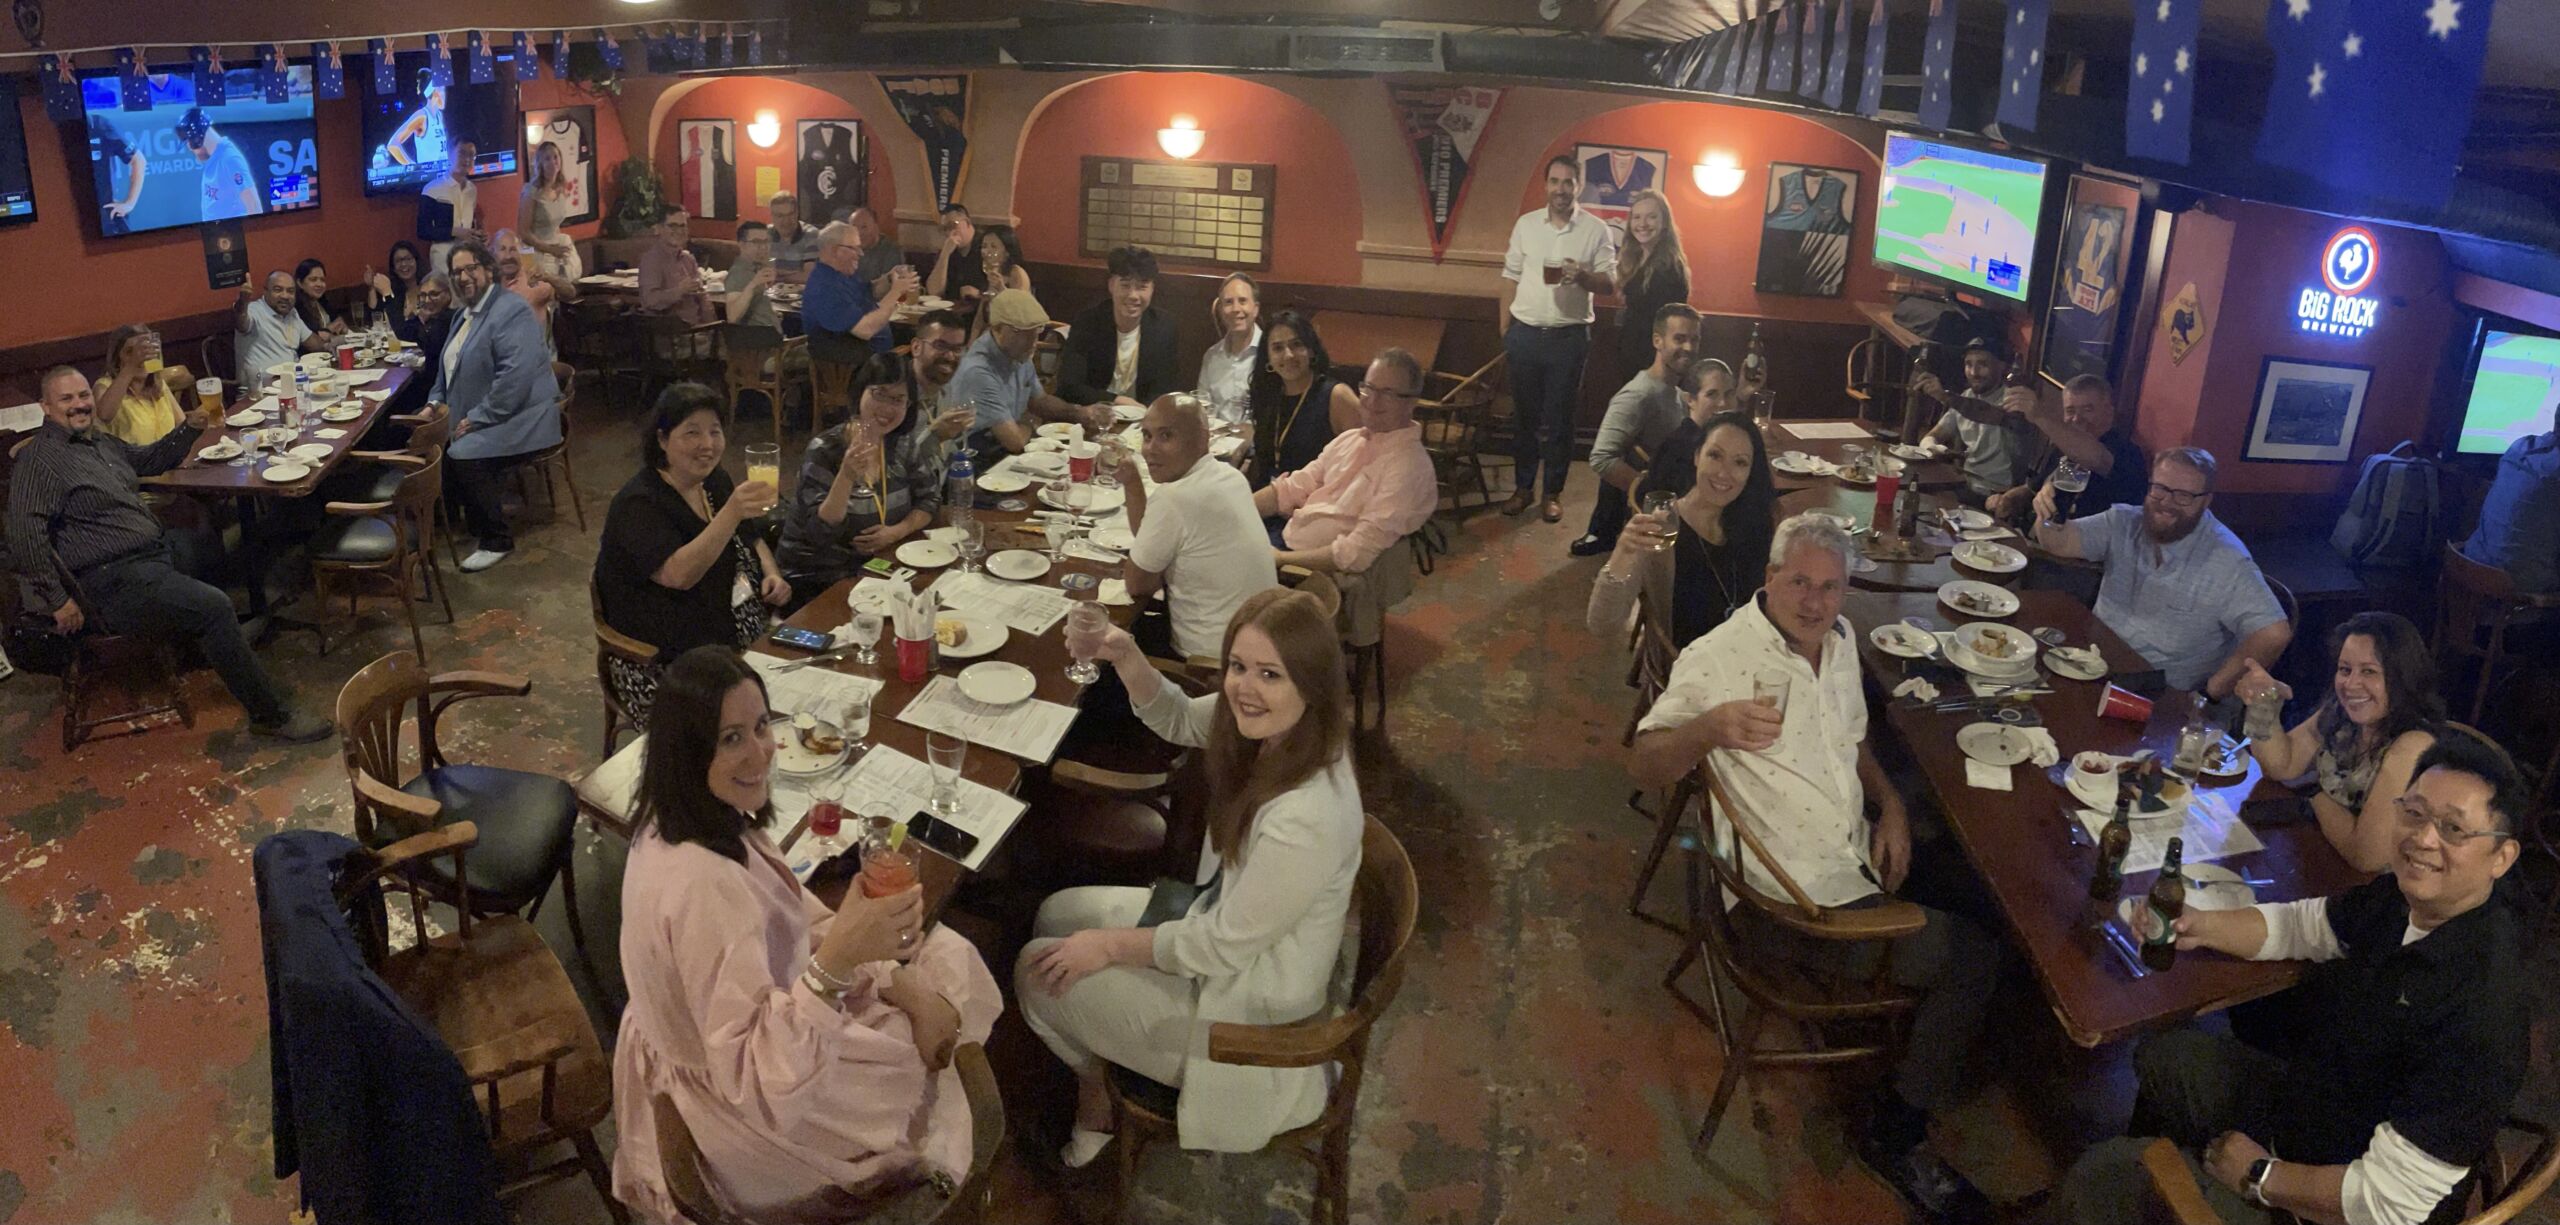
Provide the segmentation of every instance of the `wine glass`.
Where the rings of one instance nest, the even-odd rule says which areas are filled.
[[[877,665],[878,660],[875,646],[883,629],[883,617],[878,612],[859,609],[852,618],[852,638],[857,647],[857,661],[865,667]]]
[[[1072,604],[1068,615],[1065,640],[1073,661],[1065,671],[1067,678],[1081,685],[1092,684],[1100,678],[1100,669],[1095,660],[1109,627],[1108,612],[1097,600],[1081,600]]]

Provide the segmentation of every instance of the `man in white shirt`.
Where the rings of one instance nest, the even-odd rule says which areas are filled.
[[[1149,493],[1143,481],[1127,481],[1127,513],[1136,537],[1122,573],[1132,598],[1142,603],[1159,589],[1165,590],[1170,622],[1170,644],[1180,657],[1220,656],[1228,623],[1249,596],[1278,584],[1277,567],[1247,479],[1235,466],[1209,459],[1210,423],[1200,397],[1175,392],[1156,399],[1142,420],[1141,457],[1155,489]]]
[[[2531,1052],[2523,924],[2494,890],[2519,857],[2518,822],[2531,807],[2527,790],[2501,752],[2467,734],[2448,734],[2419,759],[2415,780],[2389,813],[2400,835],[2391,873],[2336,896],[2217,911],[2190,909],[2177,921],[2178,947],[2256,960],[2310,960],[2329,965],[2305,986],[2307,1030],[2289,1059],[2258,1051],[2226,1033],[2189,1028],[2157,1035],[2137,1050],[2138,1097],[2129,1137],[2096,1144],[2072,1167],[2057,1198],[2057,1219],[2088,1225],[2134,1219],[2147,1181],[2140,1155],[2152,1135],[2173,1139],[2220,1220],[2258,1225],[2276,1216],[2362,1225],[2408,1225],[2456,1218],[2524,1082]]]
[[[448,257],[455,243],[483,241],[478,225],[477,188],[470,176],[476,157],[476,145],[467,139],[454,143],[449,174],[430,183],[420,194],[441,202],[451,208],[451,231],[442,237],[424,232],[419,237],[431,240],[430,260],[435,271],[448,271]]]
[[[1914,866],[1908,811],[1866,743],[1867,716],[1854,635],[1841,613],[1852,543],[1843,530],[1816,515],[1798,515],[1775,532],[1763,587],[1756,597],[1682,651],[1660,696],[1640,726],[1629,770],[1647,789],[1665,788],[1704,763],[1739,810],[1718,812],[1719,826],[1746,822],[1780,868],[1819,907],[1852,909],[1886,904]],[[1963,1071],[1997,981],[1998,942],[1971,921],[1925,903],[1926,927],[1890,945],[1890,977],[1920,994],[1905,1055],[1858,1145],[1868,1163],[1930,1219],[1987,1219],[1984,1197],[1925,1147],[1927,1113],[1956,1104],[1973,1081]],[[1853,982],[1871,981],[1883,949],[1873,944],[1850,948],[1801,936],[1742,906],[1732,916],[1758,957],[1790,962],[1811,973]],[[1772,896],[1788,895],[1756,854],[1739,851],[1747,881]],[[1870,824],[1864,811],[1871,796],[1878,816]],[[1774,704],[1758,700],[1774,688]]]
[[[295,308],[295,285],[289,273],[276,269],[265,279],[263,296],[253,296],[245,285],[241,289],[235,316],[235,375],[245,393],[262,386],[270,368],[297,360],[301,352],[318,351],[327,343],[326,338],[311,332]]]
[[[1520,217],[1511,233],[1502,276],[1513,283],[1505,339],[1515,403],[1515,491],[1502,507],[1505,514],[1518,516],[1536,499],[1541,469],[1545,472],[1542,517],[1550,523],[1562,521],[1561,497],[1571,459],[1572,418],[1587,355],[1594,296],[1615,293],[1615,237],[1606,222],[1579,208],[1580,170],[1573,158],[1561,154],[1548,162],[1545,171],[1546,208]]]
[[[1262,341],[1258,283],[1247,273],[1235,272],[1226,277],[1212,306],[1212,317],[1221,337],[1204,353],[1197,382],[1198,392],[1216,421],[1227,425],[1250,422],[1250,388]]]

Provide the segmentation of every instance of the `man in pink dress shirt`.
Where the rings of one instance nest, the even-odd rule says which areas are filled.
[[[1437,508],[1437,478],[1413,416],[1423,388],[1423,373],[1417,359],[1399,347],[1380,352],[1370,364],[1358,393],[1362,427],[1336,435],[1312,463],[1279,477],[1254,495],[1256,508],[1272,525],[1277,564],[1325,572],[1363,573],[1387,549],[1424,525]]]

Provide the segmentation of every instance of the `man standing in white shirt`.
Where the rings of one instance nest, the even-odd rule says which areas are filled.
[[[1739,810],[1718,812],[1719,824],[1748,823],[1772,859],[1817,907],[1855,909],[1886,904],[1911,871],[1914,851],[1907,809],[1865,742],[1867,716],[1853,631],[1841,613],[1852,543],[1843,530],[1816,515],[1798,515],[1777,528],[1762,591],[1682,652],[1661,695],[1640,726],[1630,769],[1637,784],[1663,789],[1703,763]],[[1927,1113],[1955,1104],[1973,1081],[1963,1070],[1996,984],[1998,942],[1969,919],[1923,904],[1926,927],[1891,944],[1889,973],[1896,984],[1919,993],[1906,1052],[1857,1144],[1862,1158],[1930,1220],[1987,1220],[1988,1201],[1925,1146]],[[1745,906],[1732,915],[1754,955],[1846,982],[1870,981],[1885,950],[1872,943],[1851,948],[1794,933]],[[1747,880],[1774,897],[1787,894],[1756,854],[1739,852]],[[1780,696],[1765,705],[1757,695],[1773,686]],[[1878,814],[1871,824],[1864,809],[1871,796]]]
[[[1571,457],[1572,418],[1587,355],[1594,296],[1615,293],[1615,234],[1603,220],[1579,208],[1580,172],[1573,158],[1561,154],[1547,162],[1545,176],[1546,209],[1523,215],[1515,224],[1505,256],[1504,279],[1513,282],[1505,339],[1515,403],[1515,491],[1502,508],[1506,515],[1519,515],[1535,500],[1542,467],[1544,474],[1542,517],[1549,523],[1562,521],[1561,498]]]
[[[1213,417],[1220,423],[1235,424],[1250,422],[1250,388],[1262,341],[1258,283],[1246,272],[1229,273],[1212,305],[1212,317],[1220,337],[1203,355],[1197,386]]]
[[[450,251],[456,243],[483,241],[478,225],[477,188],[471,176],[477,152],[474,142],[462,140],[453,144],[449,173],[422,189],[422,196],[444,203],[451,210],[450,231],[442,236],[424,231],[418,236],[431,242],[430,258],[434,271],[447,271]]]
[[[1219,656],[1229,621],[1249,596],[1278,584],[1276,564],[1247,479],[1233,465],[1209,459],[1210,425],[1202,399],[1184,392],[1157,398],[1142,420],[1141,457],[1155,489],[1147,492],[1144,481],[1126,481],[1127,513],[1136,537],[1122,572],[1132,598],[1142,604],[1159,589],[1165,589],[1170,623],[1169,641],[1179,658]]]

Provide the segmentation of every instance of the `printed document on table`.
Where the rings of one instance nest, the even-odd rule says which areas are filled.
[[[939,596],[946,607],[998,619],[1015,631],[1037,636],[1051,631],[1066,614],[1071,603],[1063,594],[1044,585],[997,580],[981,574],[964,574],[955,570],[947,571],[928,588]]]
[[[896,716],[899,721],[931,731],[939,731],[1037,764],[1049,761],[1078,712],[1072,707],[1033,698],[1011,706],[996,706],[966,697],[952,677],[937,675]]]
[[[1841,422],[1782,422],[1778,424],[1790,435],[1802,441],[1875,441],[1876,437],[1872,431],[1858,424]]]
[[[2228,802],[2219,793],[2208,793],[2189,803],[2182,821],[2164,817],[2135,819],[2130,822],[2133,838],[2123,869],[2127,874],[2156,871],[2165,863],[2167,841],[2173,836],[2183,839],[2183,862],[2191,864],[2240,856],[2263,849],[2265,844],[2237,815]],[[2110,816],[2083,808],[2075,813],[2094,838],[2101,833]]]
[[[929,808],[933,782],[928,764],[883,744],[863,754],[841,778],[820,786],[820,794],[841,804],[850,816],[883,814],[902,821]],[[971,854],[958,862],[971,871],[978,870],[1026,810],[1028,805],[1004,793],[963,778],[960,782],[960,812],[941,819],[979,839]],[[793,845],[788,858],[791,869],[803,878],[819,863],[851,845],[859,831],[850,819],[833,839],[809,833]]]
[[[783,670],[791,661],[757,653],[748,653],[746,659],[762,675],[767,689],[769,709],[779,713],[794,714],[806,713],[836,723],[842,711],[857,698],[875,698],[885,685],[880,679],[837,672],[822,664]]]

